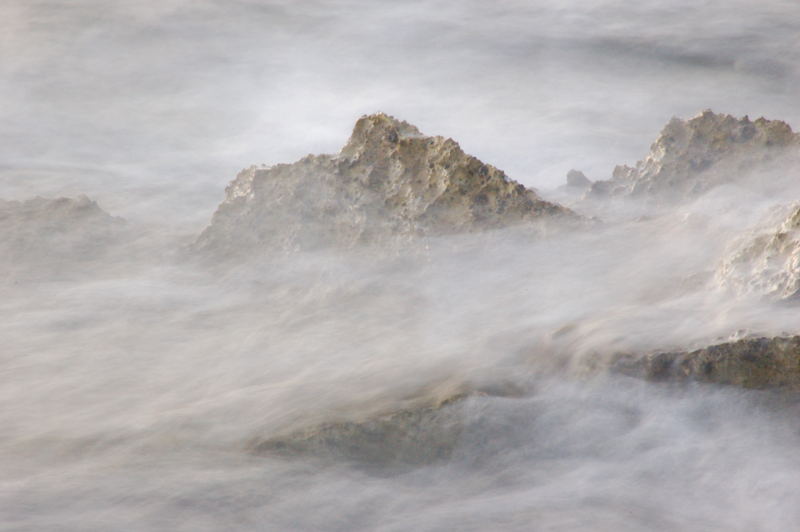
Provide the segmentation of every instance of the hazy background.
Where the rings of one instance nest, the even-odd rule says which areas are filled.
[[[583,169],[592,178],[608,177],[613,166],[641,158],[660,129],[672,115],[689,116],[706,107],[738,115],[765,116],[800,124],[797,90],[800,81],[800,3],[793,0],[664,0],[502,1],[249,1],[243,0],[73,1],[7,0],[0,5],[0,197],[87,193],[118,216],[159,214],[201,225],[221,198],[223,187],[244,165],[292,161],[308,153],[339,151],[358,115],[381,110],[414,123],[427,133],[452,136],[469,152],[501,168],[526,185],[544,187],[560,184],[570,166]]]
[[[270,2],[182,0],[53,2],[4,0],[0,7],[0,199],[87,194],[128,224],[97,216],[51,218],[53,208],[1,219],[0,243],[19,254],[0,253],[0,531],[181,530],[590,530],[594,531],[797,530],[800,522],[797,402],[759,392],[713,386],[666,386],[588,372],[586,362],[609,352],[690,348],[751,334],[798,333],[797,308],[719,291],[712,276],[731,241],[775,228],[762,222],[800,198],[800,182],[791,166],[771,168],[756,188],[738,181],[646,220],[624,210],[621,221],[539,240],[516,230],[433,239],[413,253],[378,257],[321,252],[274,258],[228,270],[203,268],[187,260],[182,247],[203,228],[237,170],[252,163],[290,162],[310,152],[335,152],[344,144],[358,115],[381,110],[408,120],[427,133],[452,136],[469,152],[538,188],[558,185],[573,165],[594,178],[607,177],[614,165],[639,159],[671,115],[690,116],[702,109],[779,118],[800,126],[800,3],[795,1],[357,2]],[[475,396],[464,402],[463,429],[451,459],[397,474],[370,473],[350,463],[307,455],[293,460],[251,453],[252,443],[332,420],[357,420],[463,387],[503,386],[511,382],[524,397]]]

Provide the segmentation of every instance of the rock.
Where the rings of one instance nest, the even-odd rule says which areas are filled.
[[[718,285],[738,295],[752,294],[773,299],[787,299],[800,297],[800,203],[791,208],[788,215],[773,228],[744,238],[737,242],[715,272],[715,280]]]
[[[741,119],[707,110],[688,121],[673,118],[664,128],[645,159],[637,162],[635,167],[617,165],[610,180],[594,182],[591,189],[591,196],[628,196],[654,198],[670,201],[679,201],[698,196],[716,186],[741,179],[755,168],[787,152],[800,153],[800,135],[793,133],[791,127],[785,122],[760,118],[752,122],[747,116]]]
[[[585,175],[583,172],[574,169],[570,169],[566,176],[567,182],[567,186],[577,188],[585,189],[591,187],[592,183]]]
[[[359,421],[347,421],[328,423],[285,435],[252,442],[250,448],[255,454],[290,456],[310,456],[347,461],[371,468],[404,468],[423,465],[446,459],[451,455],[458,442],[464,426],[464,400],[469,395],[456,395],[441,402],[387,413]]]
[[[579,219],[566,208],[542,200],[535,192],[511,180],[500,170],[464,153],[453,139],[426,136],[413,126],[382,113],[359,118],[350,139],[338,155],[310,155],[292,164],[281,164],[270,167],[251,167],[242,171],[226,189],[226,198],[213,216],[211,223],[198,239],[197,248],[224,255],[247,253],[260,250],[294,250],[333,247],[349,248],[357,245],[380,243],[392,238],[406,238],[485,230],[556,218]]]
[[[107,246],[118,237],[120,231],[125,225],[124,220],[111,216],[85,195],[74,198],[45,199],[40,197],[22,202],[0,200],[0,258],[0,268],[6,271],[30,272],[34,270],[50,269],[57,270],[70,262],[86,262],[96,258],[105,252]]]
[[[399,408],[369,413],[364,416],[313,425],[286,433],[268,437],[254,438],[247,446],[253,454],[303,458],[308,457],[349,462],[359,466],[376,470],[402,470],[445,460],[451,457],[470,421],[468,402],[490,398],[519,398],[525,395],[525,388],[510,382],[498,382],[478,387],[467,386],[432,395],[423,392]]]
[[[800,392],[800,335],[791,337],[751,338],[728,342],[692,351],[658,352],[643,356],[617,355],[611,367],[621,373],[654,381],[681,381],[690,380],[760,389],[786,389]]]

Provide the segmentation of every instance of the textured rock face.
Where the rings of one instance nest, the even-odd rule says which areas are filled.
[[[790,210],[790,214],[773,229],[742,240],[721,263],[715,274],[715,279],[718,285],[739,295],[751,294],[763,296],[774,299],[782,299],[797,298],[800,293],[800,205],[796,205]]]
[[[748,117],[738,119],[732,116],[705,111],[698,116],[686,121],[675,118],[668,123],[652,146],[649,155],[634,166],[616,166],[611,180],[594,182],[591,191],[593,196],[604,195],[653,197],[675,201],[699,195],[720,184],[735,181],[753,169],[789,151],[800,152],[800,135],[793,133],[789,125],[781,121],[760,118],[752,122]]]
[[[23,202],[0,200],[0,254],[3,259],[2,267],[29,270],[32,264],[34,268],[59,267],[59,261],[81,261],[95,258],[104,251],[106,245],[115,239],[124,225],[124,221],[111,216],[101,209],[95,202],[84,196],[76,198],[65,198],[51,199],[37,198]]]
[[[467,388],[453,391],[436,398],[421,396],[410,405],[357,419],[318,424],[277,436],[253,439],[248,447],[254,454],[304,457],[311,456],[324,459],[343,460],[368,468],[383,469],[404,469],[432,463],[449,458],[458,445],[471,420],[469,402],[501,397],[507,399],[524,397],[525,389],[511,383],[498,383],[481,389]]]
[[[745,339],[716,345],[689,352],[662,352],[640,357],[628,355],[620,356],[613,365],[614,370],[630,375],[657,381],[684,380],[690,379],[705,382],[743,386],[747,388],[770,389],[782,388],[800,391],[800,336],[786,337]]]
[[[311,249],[331,246],[346,247],[374,243],[395,237],[403,238],[491,229],[558,216],[574,218],[570,210],[542,200],[534,192],[511,180],[500,170],[464,153],[453,139],[425,136],[413,126],[383,114],[359,118],[349,141],[338,155],[308,156],[293,164],[281,164],[270,167],[251,167],[242,171],[226,190],[227,197],[198,241],[198,247],[224,253],[248,252],[259,249]]]

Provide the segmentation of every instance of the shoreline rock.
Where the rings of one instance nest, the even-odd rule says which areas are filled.
[[[755,235],[741,239],[719,266],[715,274],[715,280],[717,285],[738,295],[746,295],[751,294],[777,300],[797,300],[800,293],[800,204],[795,204],[776,226]]]
[[[648,155],[634,166],[620,165],[614,169],[611,179],[593,183],[587,197],[597,198],[605,196],[655,198],[660,201],[675,202],[695,197],[719,185],[740,180],[749,173],[787,153],[800,153],[800,134],[794,133],[789,125],[783,121],[761,118],[751,121],[748,116],[738,119],[730,115],[716,113],[707,110],[688,120],[674,118],[665,126],[651,147]]]
[[[0,251],[5,259],[4,272],[15,278],[48,273],[63,274],[66,266],[82,264],[98,259],[105,255],[110,247],[117,244],[127,226],[125,220],[108,214],[94,201],[82,195],[75,198],[62,197],[53,199],[38,197],[22,201],[12,201],[0,200]]]
[[[543,200],[535,192],[508,178],[504,172],[465,153],[456,142],[449,138],[425,136],[414,126],[384,114],[362,116],[357,122],[350,139],[338,155],[310,155],[292,164],[280,164],[270,167],[251,167],[242,171],[226,189],[226,198],[214,214],[211,223],[198,238],[196,247],[222,256],[253,253],[258,250],[310,250],[329,247],[352,248],[359,245],[380,244],[393,240],[490,230],[527,223],[561,219],[576,221],[582,219],[567,208]]]
[[[345,461],[370,470],[387,472],[398,471],[446,460],[452,456],[469,421],[468,401],[483,398],[519,398],[525,396],[525,388],[510,381],[480,386],[465,385],[438,391],[422,391],[416,398],[398,402],[398,407],[368,413],[331,422],[316,423],[272,436],[254,438],[246,447],[255,455],[305,458],[309,456],[337,461]]]
[[[250,451],[258,455],[276,455],[286,457],[312,456],[352,462],[368,468],[392,469],[405,468],[429,464],[449,458],[456,446],[464,427],[464,402],[471,394],[461,393],[436,403],[406,408],[373,416],[361,421],[330,422],[300,430],[287,435],[253,441],[249,446]]]
[[[737,386],[753,389],[777,389],[800,391],[800,336],[749,338],[722,343],[691,351],[672,351],[656,352],[642,356],[627,354],[617,354],[610,365],[612,371],[657,382],[670,381],[682,382],[692,380],[700,382]]]
[[[593,183],[586,176],[582,171],[572,169],[567,172],[566,178],[566,186],[579,189],[586,189],[591,187]]]
[[[509,385],[490,389],[459,390],[435,400],[420,398],[411,405],[368,415],[364,418],[321,423],[279,435],[254,439],[247,445],[248,451],[258,456],[306,459],[310,457],[337,462],[343,461],[380,474],[400,472],[420,466],[448,460],[459,445],[467,423],[467,401],[482,397],[518,398],[527,396],[524,389]],[[749,338],[717,344],[689,351],[657,351],[647,354],[618,353],[593,370],[608,370],[613,373],[659,383],[683,383],[694,382],[776,392],[800,393],[800,336]]]

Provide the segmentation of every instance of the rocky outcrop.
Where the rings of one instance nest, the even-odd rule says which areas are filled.
[[[274,436],[253,439],[248,445],[249,451],[257,455],[320,459],[349,462],[360,467],[381,471],[397,471],[445,460],[452,457],[470,424],[469,401],[495,397],[510,398],[525,397],[525,388],[506,384],[483,390],[463,390],[445,395],[440,400],[427,400],[421,397],[411,406],[368,415],[363,418],[326,422]],[[609,358],[591,361],[592,373],[610,368],[612,372],[656,382],[697,382],[776,391],[800,392],[800,336],[747,338],[718,344],[699,349],[680,351],[656,351],[648,354],[618,353]]]
[[[652,146],[646,158],[636,163],[636,167],[616,166],[610,180],[594,182],[591,189],[591,196],[628,196],[652,198],[669,201],[677,201],[697,196],[720,184],[737,181],[754,169],[790,151],[794,153],[800,152],[800,135],[793,133],[791,127],[782,121],[759,118],[753,122],[746,116],[740,119],[708,110],[689,120],[671,119]]]
[[[715,274],[715,279],[718,285],[739,295],[751,294],[776,299],[797,299],[800,294],[800,204],[791,207],[788,215],[773,228],[742,239],[734,245],[727,257],[722,261]]]
[[[791,337],[751,338],[723,343],[692,351],[655,352],[644,356],[637,356],[628,354],[616,356],[611,368],[618,372],[655,381],[681,381],[690,380],[760,389],[786,389],[800,392],[800,335]]]
[[[196,247],[225,255],[252,252],[256,250],[298,250],[333,246],[345,248],[403,238],[485,230],[556,218],[578,219],[569,209],[542,200],[535,192],[511,180],[500,170],[464,153],[457,143],[449,138],[424,136],[416,127],[383,114],[375,114],[358,119],[349,141],[338,155],[310,155],[293,164],[281,164],[270,167],[251,167],[242,171],[226,189],[226,198],[214,215],[210,225],[199,237]]]
[[[57,269],[63,267],[65,262],[83,262],[94,259],[104,252],[107,245],[117,239],[125,223],[122,219],[111,216],[99,207],[97,203],[84,196],[74,198],[47,199],[39,197],[25,201],[0,201],[0,266],[4,271],[13,270],[23,272],[42,269]]]
[[[587,178],[583,172],[573,169],[568,171],[566,178],[566,186],[580,189],[584,189],[592,187],[592,182]]]

